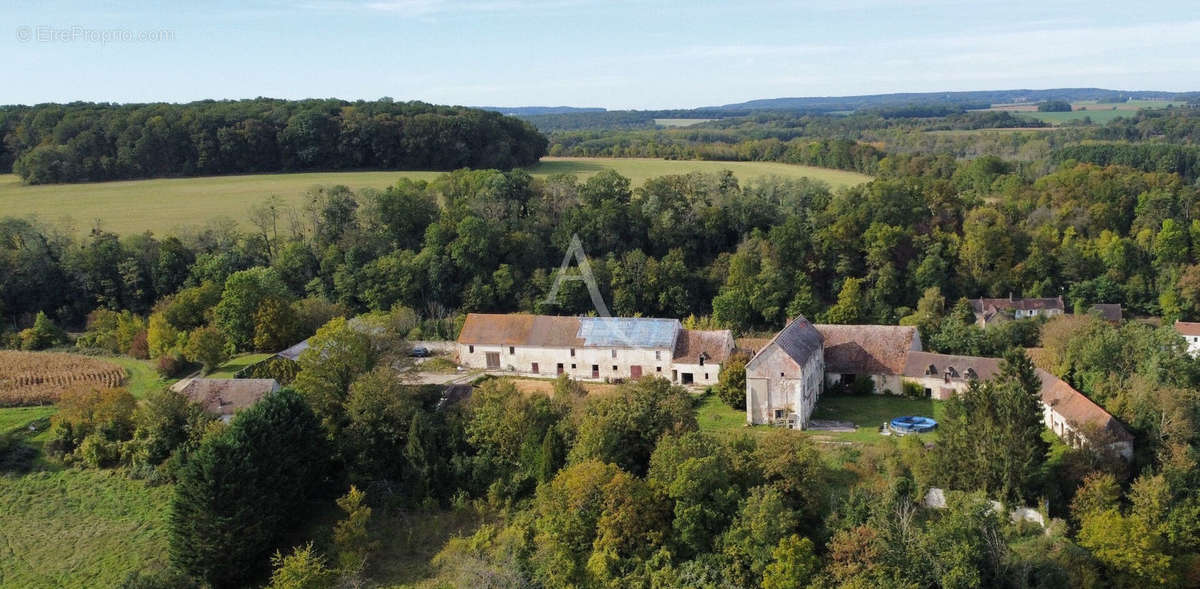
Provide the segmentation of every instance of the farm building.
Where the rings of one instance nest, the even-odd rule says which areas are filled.
[[[802,429],[806,427],[825,380],[825,363],[821,335],[807,319],[801,316],[792,321],[756,353],[746,366],[747,406],[747,421],[753,424],[781,423],[793,429]]]
[[[1196,357],[1200,354],[1200,322],[1189,322],[1177,321],[1174,325],[1175,329],[1187,344],[1187,351],[1191,356]]]
[[[746,366],[747,422],[751,424],[774,424],[796,429],[804,429],[825,386],[852,385],[862,379],[871,379],[876,393],[901,394],[906,384],[920,386],[928,398],[946,400],[965,391],[973,381],[990,379],[1000,372],[1001,359],[924,352],[918,333],[911,327],[863,325],[815,325],[799,316],[765,344],[753,346],[759,350]],[[1040,391],[1045,425],[1062,439],[1073,446],[1096,443],[1113,448],[1127,458],[1132,457],[1132,437],[1119,421],[1067,383],[1042,369],[1037,369],[1042,386]]]
[[[1122,424],[1080,392],[1049,372],[1038,368],[1037,373],[1042,385],[1040,390],[1044,424],[1061,439],[1074,447],[1086,443],[1100,443],[1110,446],[1127,459],[1132,457],[1132,437]],[[1000,372],[1001,359],[920,352],[911,352],[908,357],[903,375],[904,381],[922,387],[926,395],[942,401],[963,393],[975,380],[988,380]]]
[[[866,378],[873,380],[874,391],[878,393],[901,393],[900,375],[903,373],[908,352],[922,350],[919,333],[915,327],[872,325],[828,325],[820,324],[815,326],[823,341],[827,384],[853,385],[857,379]]]
[[[747,420],[753,424],[776,423],[781,422],[792,428],[804,428],[824,387],[838,384],[850,386],[863,379],[870,379],[877,393],[898,393],[901,389],[900,379],[908,352],[921,349],[919,334],[914,327],[866,325],[816,325],[799,316],[759,350],[747,365]]]
[[[192,402],[200,405],[206,411],[221,418],[228,423],[236,412],[254,405],[264,396],[281,388],[278,382],[272,379],[214,379],[196,378],[187,382],[179,391]]]
[[[1107,321],[1114,323],[1120,323],[1123,319],[1123,310],[1121,304],[1094,304],[1089,309],[1089,314],[1094,314]]]
[[[984,328],[1007,320],[1030,318],[1040,316],[1047,318],[1065,313],[1065,307],[1061,296],[1052,298],[1015,298],[1010,295],[1008,298],[985,298],[973,299],[969,300],[976,320],[977,325]]]
[[[733,351],[734,342],[730,331],[701,331],[684,329],[676,319],[579,317],[509,314],[472,314],[467,316],[457,341],[459,363],[467,367],[527,376],[553,376],[564,374],[578,380],[622,380],[654,375],[682,385],[707,385],[716,383],[721,367]]]

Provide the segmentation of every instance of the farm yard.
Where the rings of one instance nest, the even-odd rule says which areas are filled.
[[[65,389],[75,386],[93,385],[107,388],[120,386],[125,380],[127,375],[124,368],[116,364],[100,359],[70,354],[11,351],[0,351],[0,406],[38,405],[53,403]]]
[[[411,171],[360,171],[350,172],[275,174],[159,179],[70,184],[24,185],[15,174],[0,174],[0,207],[8,216],[35,217],[42,222],[61,223],[77,234],[86,233],[96,226],[122,235],[149,231],[160,235],[178,233],[214,222],[239,224],[251,207],[276,194],[289,205],[298,206],[303,202],[305,192],[316,186],[346,185],[354,190],[365,188],[383,189],[401,179],[434,180],[441,172]],[[870,180],[868,176],[851,172],[772,162],[730,162],[628,158],[546,158],[528,170],[537,178],[557,174],[576,174],[582,179],[606,169],[612,169],[630,178],[634,186],[639,186],[648,178],[669,174],[731,170],[743,182],[770,176],[793,179],[805,177],[826,182],[835,187],[858,184]]]

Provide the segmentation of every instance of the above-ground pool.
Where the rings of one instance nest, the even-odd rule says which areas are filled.
[[[920,416],[904,416],[895,418],[890,421],[890,428],[899,433],[925,433],[934,430],[937,426],[937,422],[932,418]]]

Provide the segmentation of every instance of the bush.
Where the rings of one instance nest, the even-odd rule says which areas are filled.
[[[920,399],[925,397],[924,387],[919,383],[904,380],[902,388],[902,393],[906,398],[915,399]]]
[[[94,468],[103,468],[112,466],[118,463],[120,458],[120,451],[117,442],[109,441],[97,432],[85,437],[76,452],[85,465]]]
[[[159,375],[169,378],[177,377],[187,368],[188,364],[178,357],[173,355],[168,354],[159,357],[156,363],[156,370]]]
[[[719,375],[719,384],[714,388],[720,399],[733,408],[742,411],[746,410],[746,365],[749,359],[742,355],[731,357],[723,366]]]

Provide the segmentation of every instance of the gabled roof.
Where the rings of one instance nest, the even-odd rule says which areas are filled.
[[[982,298],[969,300],[973,310],[977,314],[984,314],[990,307],[999,310],[1021,310],[1025,311],[1049,309],[1066,310],[1061,296],[1050,298],[1015,298],[1011,297],[1005,298]]]
[[[1074,426],[1089,425],[1108,432],[1118,441],[1130,441],[1132,437],[1122,424],[1101,407],[1064,381],[1040,368],[1035,370],[1041,382],[1040,396],[1043,402]],[[960,378],[964,378],[968,368],[973,369],[980,380],[989,380],[1000,372],[1001,359],[980,357],[938,354],[925,352],[910,352],[905,367],[904,376],[909,378],[942,377],[947,368],[954,368]],[[930,366],[934,366],[937,374],[927,375]]]
[[[515,314],[484,314],[472,313],[467,316],[457,341],[461,344],[555,347],[606,347],[673,348],[681,325],[676,319],[634,318],[573,317]]]
[[[306,339],[284,350],[277,353],[276,356],[284,358],[293,361],[297,361],[302,353],[309,348],[309,340]]]
[[[876,374],[897,375],[903,373],[909,352],[919,348],[919,337],[916,327],[905,326],[821,324],[814,326],[823,339],[826,371],[833,373],[856,374]]]
[[[1107,321],[1120,322],[1123,317],[1122,305],[1118,304],[1093,304],[1089,310],[1089,313],[1094,313],[1098,314]]]
[[[1119,441],[1130,441],[1134,438],[1119,421],[1097,404],[1062,380],[1045,370],[1037,369],[1037,373],[1042,382],[1041,396],[1044,403],[1074,426],[1086,424],[1107,432]]]
[[[981,380],[989,379],[999,372],[1001,360],[997,358],[993,358],[940,354],[928,352],[914,352],[909,352],[902,375],[912,378],[922,378],[926,377],[939,378],[943,377],[949,368],[958,375],[957,378],[965,378],[969,369]],[[933,374],[928,373],[933,366]]]
[[[680,332],[674,349],[673,360],[679,363],[696,363],[699,356],[703,354],[707,362],[722,363],[728,360],[734,346],[734,341],[730,330],[693,330],[685,329]]]
[[[204,410],[215,415],[228,416],[257,403],[263,396],[280,388],[279,383],[273,379],[212,379],[198,378],[191,381],[179,391],[192,402],[201,405]]]
[[[822,347],[822,337],[813,324],[801,315],[792,320],[765,345],[760,348],[755,356],[747,366],[753,363],[773,346],[777,346],[794,361],[802,367],[814,353],[821,353]]]
[[[1176,321],[1174,326],[1178,333],[1184,336],[1200,336],[1200,323],[1194,322],[1188,322]]]

